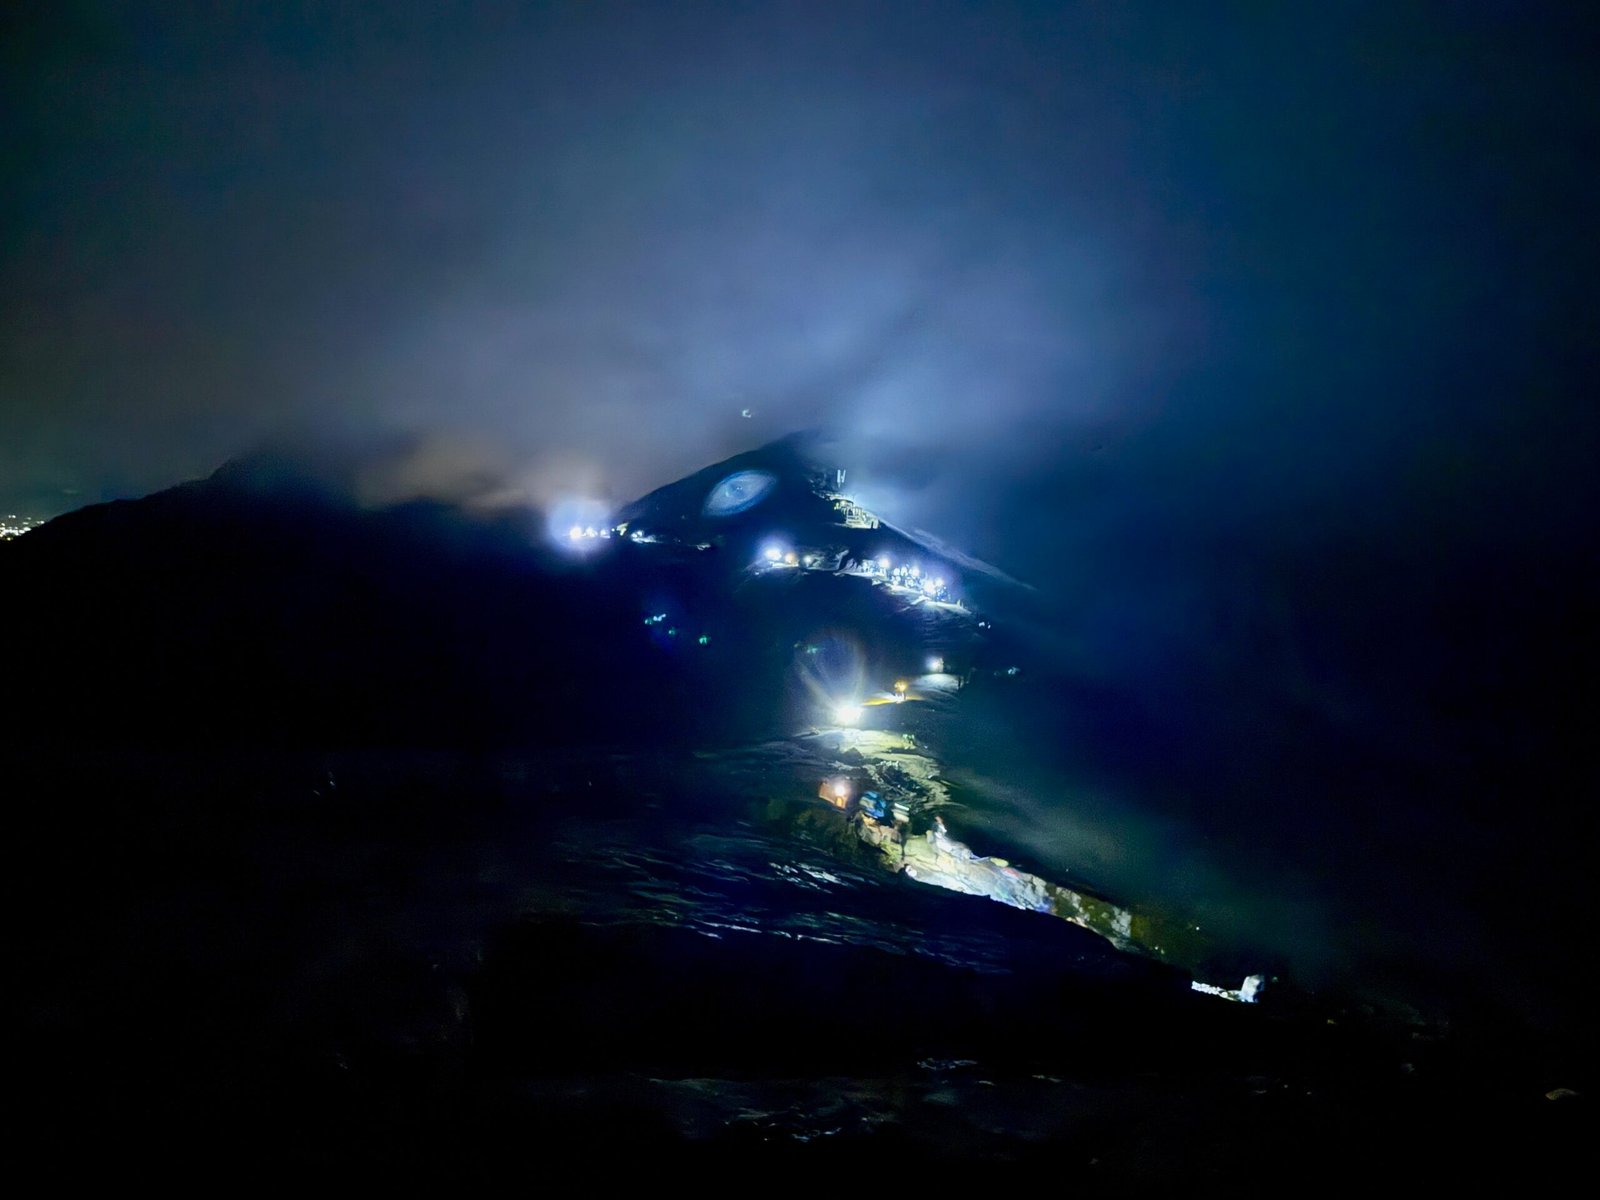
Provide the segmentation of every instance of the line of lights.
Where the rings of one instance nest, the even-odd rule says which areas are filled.
[[[868,574],[880,574],[893,586],[919,592],[933,599],[943,600],[948,598],[946,579],[925,573],[919,564],[895,566],[890,556],[881,555],[875,559],[867,559],[864,565]]]

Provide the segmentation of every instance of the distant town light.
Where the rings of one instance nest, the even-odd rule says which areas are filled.
[[[782,558],[783,552],[780,547],[773,545],[768,545],[763,552],[764,556],[768,561],[775,562]]]
[[[914,578],[921,578],[921,571],[919,566],[913,566],[910,571],[911,576]]]
[[[891,560],[886,555],[877,559],[877,565],[880,570],[886,571],[890,568]]]
[[[944,670],[944,661],[942,657],[934,656],[929,658],[927,665],[929,673],[942,673]]]
[[[797,554],[793,551],[789,551],[784,556],[784,562],[788,565],[795,565],[798,561]]]

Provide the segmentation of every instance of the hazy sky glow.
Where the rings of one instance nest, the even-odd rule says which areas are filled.
[[[1255,7],[952,4],[476,5],[411,17],[394,6],[229,6],[182,18],[148,5],[88,3],[8,19],[0,373],[0,504],[47,512],[193,478],[272,432],[416,431],[479,448],[522,479],[581,477],[616,501],[792,427],[831,422],[857,438],[863,486],[882,501],[1002,556],[1009,511],[1022,501],[1072,505],[1089,522],[1109,470],[1135,491],[1180,478],[1174,508],[1212,502],[1273,510],[1359,489],[1426,510],[1467,477],[1487,508],[1573,501],[1560,487],[1594,430],[1572,383],[1594,359],[1583,338],[1593,316],[1596,95],[1586,30],[1510,5],[1330,5],[1279,16]],[[981,488],[936,486],[958,460]]]

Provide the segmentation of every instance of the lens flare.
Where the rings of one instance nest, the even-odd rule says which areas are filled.
[[[765,499],[777,482],[777,476],[769,472],[752,470],[739,472],[726,477],[713,487],[706,497],[703,508],[703,516],[725,518],[747,511]]]
[[[864,649],[851,631],[845,630],[819,631],[797,647],[793,667],[800,689],[800,697],[807,712],[804,719],[819,726],[854,727],[861,721],[863,713],[861,698],[869,691]]]

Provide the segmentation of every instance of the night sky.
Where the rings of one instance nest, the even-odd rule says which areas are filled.
[[[0,43],[6,185],[0,198],[0,508],[41,516],[194,478],[268,437],[358,439],[398,432],[424,439],[398,489],[455,491],[489,471],[540,500],[575,488],[619,502],[724,455],[807,425],[843,432],[864,499],[1033,577],[1065,579],[1094,544],[1151,526],[1227,539],[1287,528],[1402,531],[1409,544],[1491,548],[1525,539],[1576,538],[1592,512],[1600,94],[1593,30],[1575,6],[919,4],[203,5],[65,3],[10,6]]]

